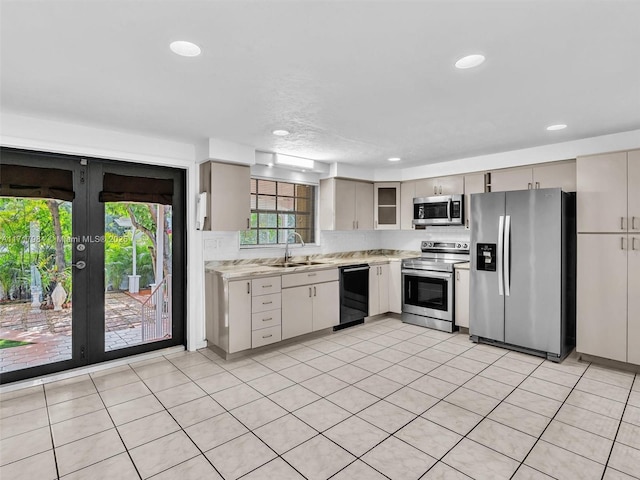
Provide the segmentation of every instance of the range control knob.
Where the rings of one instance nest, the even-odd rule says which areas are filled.
[[[457,247],[458,249],[462,247],[463,246],[459,243],[457,243],[456,245],[456,249]]]
[[[463,248],[466,249],[470,248],[469,247],[468,244],[464,243],[466,244],[463,244]]]

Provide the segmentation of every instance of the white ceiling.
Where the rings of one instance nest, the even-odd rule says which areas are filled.
[[[253,146],[259,150],[372,167],[387,167],[386,157],[400,156],[404,167],[547,144],[640,128],[640,1],[505,0],[501,1],[254,1],[2,0],[0,100],[3,110],[193,142],[211,137]],[[169,42],[180,39],[198,43],[204,52],[198,58],[179,58],[168,49]],[[476,70],[457,70],[452,66],[461,55],[483,53],[488,60]],[[547,132],[545,127],[558,122],[570,125],[565,131]],[[283,139],[270,134],[277,127],[293,132]]]

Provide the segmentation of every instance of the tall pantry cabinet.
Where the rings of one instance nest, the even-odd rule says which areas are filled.
[[[577,352],[640,365],[640,150],[581,157],[577,158],[577,223],[578,233],[577,276]]]

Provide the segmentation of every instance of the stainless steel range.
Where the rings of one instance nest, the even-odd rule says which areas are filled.
[[[454,264],[470,261],[469,248],[469,242],[448,242],[423,241],[421,245],[422,257],[409,258],[402,261],[402,284],[403,288],[402,303],[402,321],[408,323],[450,332],[455,330],[454,304]]]

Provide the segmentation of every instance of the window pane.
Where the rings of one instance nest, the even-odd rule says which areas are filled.
[[[278,210],[283,211],[293,211],[294,209],[294,200],[296,200],[292,197],[278,197]]]
[[[250,227],[252,228],[256,228],[258,225],[258,214],[253,212],[252,211],[250,218]]]
[[[311,199],[303,198],[297,198],[296,201],[296,206],[295,210],[298,212],[311,212],[312,214],[313,206],[312,208],[313,203]]]
[[[311,227],[310,220],[310,216],[308,215],[296,215],[295,219],[296,227],[299,228],[307,228],[307,229]]]
[[[275,214],[266,214],[260,213],[259,216],[259,225],[257,225],[261,228],[266,227],[277,227],[277,215]]]
[[[241,245],[255,245],[257,242],[257,230],[250,230],[246,231],[241,231],[240,234],[240,241]]]
[[[295,196],[297,197],[301,197],[310,198],[314,195],[312,195],[314,187],[309,185],[295,185]]]
[[[294,194],[294,184],[288,183],[284,183],[280,182],[278,186],[278,195],[283,196],[293,196]]]
[[[276,186],[277,182],[268,180],[258,180],[258,193],[265,195],[276,195]]]
[[[266,230],[258,230],[258,244],[275,244],[277,239],[276,230],[274,229],[270,229]]]
[[[274,196],[267,196],[259,195],[258,198],[258,205],[257,209],[260,210],[275,210],[276,208],[276,197]]]
[[[291,214],[280,214],[279,217],[279,225],[277,225],[281,228],[291,227],[295,227],[295,215]]]
[[[257,199],[256,195],[252,194],[250,196],[250,206],[251,210],[256,210],[257,208]]]
[[[253,194],[257,193],[257,180],[255,179],[251,179],[251,193]]]

